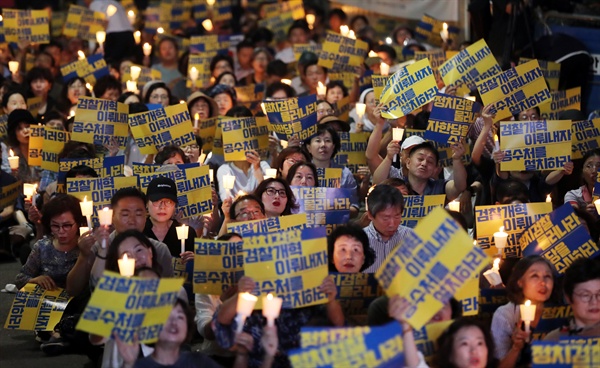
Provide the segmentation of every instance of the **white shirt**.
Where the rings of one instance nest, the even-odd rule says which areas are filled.
[[[234,198],[238,192],[242,191],[246,193],[251,193],[255,190],[259,183],[257,179],[254,176],[254,169],[252,165],[250,167],[247,175],[240,169],[232,163],[228,162],[220,166],[217,172],[217,179],[219,183],[219,195],[222,201],[229,197]],[[223,177],[226,175],[231,175],[235,176],[234,188],[230,190],[224,188],[224,182]],[[264,161],[260,161],[260,167],[264,177],[266,170],[270,168],[269,164]]]
[[[122,5],[120,3],[113,0],[94,0],[89,7],[92,10],[106,14],[109,6],[112,5],[117,9],[115,13],[110,17],[108,17],[108,24],[106,29],[106,33],[122,32],[129,31],[133,31],[133,28]]]

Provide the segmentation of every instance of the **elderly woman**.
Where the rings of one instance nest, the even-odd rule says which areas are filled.
[[[318,187],[318,174],[316,166],[310,162],[299,161],[290,167],[289,172],[288,170],[287,180],[290,186],[297,186]]]
[[[369,245],[369,240],[366,234],[361,228],[354,225],[348,225],[344,226],[337,226],[328,237],[328,257],[331,261],[329,268],[330,272],[351,273],[357,273],[363,271],[373,264],[375,257],[374,251]]]

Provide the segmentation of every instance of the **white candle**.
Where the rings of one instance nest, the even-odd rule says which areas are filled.
[[[194,116],[194,128],[196,128],[196,130],[199,126],[199,113],[196,113]]]
[[[276,178],[277,174],[277,169],[271,168],[269,169],[267,169],[266,172],[265,178]]]
[[[317,95],[320,96],[324,97],[326,94],[326,89],[327,89],[325,85],[323,85],[323,83],[319,81],[318,83],[317,90]]]
[[[525,330],[526,332],[530,332],[530,326],[531,322],[535,320],[536,309],[536,305],[532,304],[530,300],[526,300],[524,304],[520,305],[520,308],[521,320],[525,322]]]
[[[386,37],[385,42],[386,44],[391,45],[393,42],[392,38],[390,37]]]
[[[273,327],[275,319],[279,317],[280,312],[283,299],[279,297],[274,297],[270,292],[267,296],[262,298],[262,305],[263,309],[262,311],[263,315],[267,320],[267,326]]]
[[[551,195],[549,193],[546,198],[546,203],[551,203],[552,201]]]
[[[240,333],[242,331],[245,320],[248,316],[250,316],[258,299],[257,297],[249,293],[245,292],[243,293],[238,293],[236,312],[237,313],[236,318],[237,324],[236,333]]]
[[[162,27],[158,27],[157,29],[157,33],[159,34],[163,34],[164,32],[164,28]]]
[[[210,32],[214,29],[212,21],[209,19],[205,19],[202,23],[202,25],[207,32]]]
[[[122,259],[119,259],[118,262],[119,269],[121,276],[132,277],[135,273],[135,259],[129,259],[126,254],[124,254]]]
[[[349,27],[346,25],[341,25],[340,28],[340,34],[343,36],[347,37],[349,33]]]
[[[141,40],[141,33],[140,31],[136,31],[135,33],[134,31],[134,37],[136,44],[140,44]]]
[[[499,227],[499,231],[494,233],[494,243],[498,250],[498,254],[502,254],[503,249],[506,247],[508,234],[504,232],[504,226]]]
[[[181,253],[185,253],[185,242],[188,238],[188,234],[189,226],[182,224],[181,226],[177,227],[176,228],[177,235],[178,239],[181,241]]]
[[[448,39],[448,34],[449,36],[448,29],[448,25],[447,23],[443,23],[443,29],[440,33],[442,39],[445,43]]]
[[[457,212],[460,212],[460,202],[454,200],[450,202],[449,201],[448,206],[449,210]]]
[[[128,16],[129,22],[133,25],[135,22],[136,18],[135,14],[133,10],[129,10],[128,12]]]
[[[209,175],[211,183],[211,185],[214,181],[214,171],[213,169],[209,169]]]
[[[226,174],[223,178],[223,187],[228,190],[232,190],[234,188],[235,180],[235,176]]]
[[[26,198],[26,200],[31,200],[32,196],[36,193],[37,187],[37,182],[36,184],[24,183],[23,186],[23,192]]]
[[[83,60],[87,58],[86,57],[82,50],[80,50],[76,53],[78,54],[78,58],[79,60]]]
[[[133,81],[137,81],[141,73],[141,67],[134,65],[130,67],[130,72],[131,78]]]
[[[380,65],[380,74],[383,76],[388,76],[389,74],[390,66],[387,64],[382,62]]]
[[[93,213],[93,201],[87,201],[87,196],[84,196],[84,201],[80,203],[81,210],[83,217],[84,215],[87,219],[88,227],[92,229],[91,221],[91,217]]]
[[[496,133],[494,136],[494,140],[496,151],[499,151],[500,149],[499,141],[498,136]]]
[[[10,72],[14,74],[18,72],[19,66],[19,62],[17,61],[9,61],[8,64]]]
[[[128,80],[130,81],[126,81],[126,86],[128,91],[135,93],[137,93],[138,89],[137,87],[137,83],[136,81]]]
[[[313,29],[314,23],[316,19],[314,14],[306,14],[306,16],[305,17],[310,29]]]
[[[10,148],[9,153],[10,156],[8,157],[9,163],[11,170],[18,170],[19,166],[19,157],[14,155],[14,153],[12,149],[11,150]]]
[[[348,36],[347,37],[352,39],[356,39],[356,36],[354,31],[352,30],[351,29],[348,33]]]
[[[105,207],[102,209],[103,210],[98,212],[98,216],[99,222],[101,226],[110,226],[112,223],[113,210],[108,208],[109,207]]]
[[[599,215],[600,213],[600,199],[596,199],[598,200],[594,201],[595,206],[598,213]]]
[[[404,129],[402,128],[393,128],[392,133],[394,142],[395,141],[401,141],[403,137]]]
[[[152,50],[152,46],[148,43],[147,42],[143,44],[143,54],[146,56],[150,56]]]
[[[497,286],[502,284],[502,280],[500,275],[499,272],[499,268],[500,258],[496,258],[494,261],[492,269],[488,270],[484,272],[484,275],[488,281],[492,286]]]
[[[100,46],[105,42],[106,38],[106,32],[104,31],[100,31],[96,32],[96,39]]]
[[[356,103],[355,107],[357,115],[358,115],[361,120],[364,115],[366,110],[366,104],[362,103]]]
[[[197,68],[195,67],[191,67],[189,71],[189,76],[194,85],[197,80],[199,75],[199,72]]]
[[[285,84],[289,86],[291,85],[292,81],[289,79],[281,79],[281,83]]]
[[[80,227],[79,230],[80,236],[81,236],[85,233],[89,231],[89,227],[85,226],[84,227]]]

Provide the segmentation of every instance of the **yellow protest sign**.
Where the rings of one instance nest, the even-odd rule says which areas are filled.
[[[7,130],[8,116],[7,114],[0,114],[0,139],[3,140],[4,140],[7,134]]]
[[[309,95],[307,96],[276,100],[266,100],[263,102],[265,110],[269,120],[270,126],[269,130],[275,132],[280,139],[289,140],[289,136],[296,135],[301,141],[313,136],[317,132],[316,95]]]
[[[212,16],[214,22],[223,22],[232,19],[232,0],[220,0],[215,3],[213,7]]]
[[[67,81],[76,77],[81,77],[88,83],[94,85],[97,79],[109,74],[107,64],[103,57],[103,54],[94,54],[84,59],[73,62],[61,67],[60,71],[63,76],[63,80]]]
[[[140,343],[149,343],[157,341],[159,333],[166,322],[176,300],[183,282],[182,278],[167,278],[153,279],[134,277],[126,277],[110,271],[105,271],[93,293],[76,327],[78,330],[105,337],[115,334],[126,343],[133,343],[135,334]]]
[[[149,82],[155,80],[161,80],[163,74],[158,70],[149,68],[141,65],[133,64],[126,66],[124,72],[121,76],[121,82],[126,85],[126,81],[133,80],[131,76],[131,67],[136,66],[141,69],[139,77],[136,81],[138,90],[142,91],[145,85]]]
[[[480,290],[479,285],[479,275],[476,275],[469,280],[468,280],[462,288],[455,294],[454,298],[460,302],[462,307],[462,317],[470,316],[474,316],[478,315],[479,307],[478,303]]]
[[[561,64],[556,62],[541,60],[537,60],[539,64],[547,83],[550,90],[554,91],[558,90],[560,77]],[[519,65],[526,63],[532,60],[532,59],[520,57],[519,61]]]
[[[317,168],[318,178],[318,187],[341,188],[341,184],[342,174],[343,169],[339,168]]]
[[[31,166],[41,166],[42,160],[43,139],[44,131],[44,126],[39,124],[37,125],[30,125],[30,137],[28,157],[28,164]]]
[[[196,238],[195,243],[193,289],[194,293],[217,295],[221,295],[224,291],[236,284],[239,278],[243,276],[243,241],[237,242],[211,240],[199,238]]]
[[[213,141],[216,136],[216,130],[219,119],[218,117],[213,117],[215,118],[210,118],[202,120],[199,120],[199,131],[200,129],[199,135],[201,138],[203,143],[202,150],[204,152],[208,152],[212,151],[213,147]]]
[[[482,39],[474,43],[454,56],[448,58],[446,62],[439,67],[440,74],[446,86],[456,86],[458,90],[456,95],[463,95],[476,88],[477,82],[501,73],[501,69],[488,46],[484,40]]]
[[[6,207],[15,204],[16,200],[22,191],[22,181],[16,181],[15,183],[8,185],[0,187],[0,208],[4,209]]]
[[[28,110],[33,116],[37,118],[38,117],[40,108],[43,107],[44,103],[42,100],[42,97],[33,97],[27,99],[27,104]]]
[[[188,109],[187,104],[183,103],[136,114],[129,115],[129,124],[133,136],[142,154],[155,154],[163,147],[169,145],[176,145],[182,147],[196,142]]]
[[[207,35],[203,36],[192,36],[190,39],[190,54],[204,54],[206,58],[212,53],[217,53],[221,54],[226,53],[230,47],[231,43],[229,36],[219,35]]]
[[[564,164],[571,161],[571,120],[549,121],[537,121],[500,122],[500,148],[505,154],[501,167],[502,171],[562,170]]]
[[[539,106],[541,118],[548,120],[559,120],[559,112],[573,109],[577,110],[581,110],[581,87],[577,87],[562,91],[551,91],[551,102],[545,103]]]
[[[82,6],[70,4],[67,16],[63,31],[63,35],[70,37],[75,37],[84,40],[89,40],[96,41],[96,32],[105,30],[107,22],[105,13],[97,12]]]
[[[415,51],[415,62],[424,59],[428,59],[432,68],[436,81],[441,81],[442,79],[439,71],[439,67],[445,63],[446,59],[446,55],[443,50],[439,49],[440,50],[426,51]]]
[[[372,74],[371,79],[374,91],[375,103],[378,104],[380,103],[380,98],[385,87],[390,77],[388,76],[384,76]]]
[[[499,231],[501,226],[504,227],[503,231],[508,234],[507,241],[507,247],[503,249],[506,257],[521,257],[521,250],[519,246],[519,240],[523,232],[544,215],[552,212],[552,204],[545,202],[543,203],[530,203],[503,205],[479,206],[475,206],[475,219],[477,235],[477,245],[486,252],[489,256],[493,256],[497,254],[497,248],[495,248],[494,233]]]
[[[343,83],[345,87],[351,90],[354,82],[356,78],[356,74],[347,72],[333,72],[328,74],[329,81],[338,81]]]
[[[318,227],[322,226],[327,228],[327,234],[330,234],[332,230],[339,225],[348,223],[350,217],[351,199],[353,194],[350,189],[336,188],[312,187],[292,187],[293,192],[298,206],[299,213],[304,213],[307,217],[307,227]]]
[[[89,159],[61,159],[58,164],[59,170],[57,171],[66,173],[67,172],[74,167],[82,165],[88,166],[95,170],[99,177],[115,176],[123,176],[124,156],[116,156],[114,157],[109,157]]]
[[[568,339],[557,341],[542,341],[536,340],[531,344],[532,368],[579,368],[600,367],[600,337],[587,337],[569,336]]]
[[[129,136],[128,127],[128,107],[126,104],[114,101],[87,97],[80,97],[77,103],[74,120],[72,127],[72,140],[87,143],[104,146],[111,143],[114,139],[121,149],[125,148]]]
[[[469,236],[455,220],[442,208],[435,208],[415,229],[414,233],[410,233],[402,239],[394,251],[377,271],[376,276],[388,296],[400,295],[409,300],[410,307],[403,316],[413,327],[418,329],[425,325],[442,306],[471,278],[482,270],[488,262],[488,258],[480,248],[474,247]]]
[[[572,126],[572,159],[581,159],[587,152],[600,147],[600,118],[597,119],[574,122]]]
[[[350,96],[347,96],[334,103],[334,110],[336,111],[336,115],[335,116],[339,118],[339,119],[347,122],[349,119],[349,114],[352,108],[352,106],[350,103]]]
[[[466,137],[471,125],[476,119],[477,115],[483,107],[477,102],[463,98],[439,93],[435,96],[429,119],[427,129],[424,136],[425,139],[438,142],[444,144],[454,144],[459,142]]]
[[[310,228],[312,229],[282,231],[263,235],[244,236],[243,255],[244,274],[255,281],[254,294],[266,296],[269,292],[283,299],[282,308],[298,308],[327,303],[327,296],[319,291],[320,285],[328,274],[328,263],[326,233],[324,228]],[[261,297],[254,309],[261,309]]]
[[[382,116],[389,119],[396,119],[407,115],[418,108],[433,100],[438,90],[436,80],[429,62],[426,58],[400,69],[390,77],[380,96],[380,103],[384,105],[383,109]]]
[[[415,228],[420,220],[428,215],[435,207],[444,207],[445,201],[445,195],[414,195],[404,196],[404,206],[402,214],[402,225],[412,228]]]
[[[424,14],[415,29],[415,38],[420,41],[428,43],[428,44],[440,47],[443,45],[444,40],[441,35],[441,31],[445,30],[447,39],[450,41],[456,42],[458,37],[459,28],[454,26],[450,26],[446,23],[431,16]]]
[[[50,42],[49,11],[45,9],[43,10],[29,10],[3,9],[4,33],[6,42],[13,42],[18,43],[21,41],[27,41],[40,44]]]
[[[53,11],[52,15],[52,19],[50,21],[50,27],[51,37],[59,37],[62,35],[63,31],[67,18],[67,12],[63,11]]]
[[[257,234],[263,234],[277,232],[283,230],[293,230],[304,229],[307,222],[307,218],[306,214],[295,214],[285,216],[273,217],[265,219],[231,223],[227,224],[227,232],[233,232],[241,235],[245,238],[250,235]]]
[[[266,84],[261,83],[259,84],[252,84],[245,86],[238,86],[234,87],[237,97],[237,102],[249,108],[251,111],[256,112],[260,111],[260,103],[263,99],[265,95]]]
[[[44,129],[43,140],[42,160],[41,165],[42,169],[48,170],[54,172],[58,172],[59,170],[58,154],[62,151],[66,143],[70,141],[70,133],[65,131],[47,127]]]
[[[333,164],[339,167],[346,166],[351,172],[356,174],[361,166],[366,166],[367,162],[365,153],[370,133],[365,132],[361,133],[355,133],[339,132],[340,140],[340,149],[333,159]]]
[[[56,325],[61,319],[64,311],[71,298],[67,295],[66,290],[60,288],[50,291],[36,284],[28,283],[17,293],[14,299],[8,316],[5,323],[4,328],[10,330],[23,330],[52,331]]]
[[[496,113],[495,121],[499,121],[508,117],[518,114],[522,111],[533,108],[551,100],[551,96],[536,59],[526,63],[510,69],[498,75],[489,78],[481,82],[477,83],[477,88],[485,105],[493,104],[493,112]]]
[[[293,23],[294,21],[293,13],[290,11],[282,11],[281,10],[275,15],[265,18],[259,20],[259,27],[267,28],[272,31],[274,40],[277,41],[282,41],[286,40],[287,36],[287,31]]]
[[[354,39],[332,32],[328,32],[322,45],[322,49],[319,55],[318,65],[325,67],[331,72],[342,72],[355,73],[355,68],[361,66],[369,50],[367,43],[361,40]]]
[[[94,202],[92,220],[94,226],[99,226],[97,214],[105,207],[109,207],[111,199],[116,192],[120,189],[130,187],[138,187],[138,178],[134,176],[132,177],[114,177],[111,176],[102,178],[68,178],[66,181],[66,192],[82,201],[86,198]]]
[[[210,85],[212,76],[210,69],[210,64],[213,58],[217,55],[217,51],[208,52],[200,54],[190,54],[188,64],[188,76],[190,75],[190,71],[194,68],[198,71],[198,77],[195,83],[195,88],[204,88]],[[186,87],[191,88],[192,86],[192,80],[188,77],[186,80]]]
[[[296,44],[292,45],[292,48],[295,60],[298,61],[303,52],[311,52],[317,55],[319,55],[320,52],[322,48],[321,44],[315,44],[317,43],[312,44],[308,43],[310,44]]]
[[[337,298],[341,306],[345,316],[352,316],[352,321],[363,322],[366,324],[367,311],[370,303],[378,297],[383,295],[383,291],[372,274],[364,273],[331,273],[338,291]]]
[[[258,127],[254,117],[245,118],[223,119],[221,123],[223,146],[225,160],[229,162],[236,161],[245,161],[247,152],[251,150],[268,149],[268,136],[259,133]]]

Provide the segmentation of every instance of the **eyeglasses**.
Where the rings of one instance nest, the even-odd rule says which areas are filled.
[[[262,212],[258,210],[254,210],[256,211],[251,211],[241,212],[237,214],[236,214],[235,218],[238,219],[253,219],[261,216],[262,214]]]
[[[164,100],[168,100],[169,98],[169,96],[165,94],[163,95],[152,94],[150,97],[151,99]]]
[[[52,232],[56,232],[56,233],[60,232],[61,229],[66,232],[70,231],[75,224],[73,223],[66,223],[62,224],[51,224],[50,228]]]
[[[199,145],[195,144],[190,144],[192,145],[185,146],[184,149],[187,150],[197,150],[199,149]]]
[[[268,187],[267,189],[266,187],[265,193],[269,196],[275,196],[275,194],[278,194],[280,198],[286,198],[287,196],[285,189],[278,190],[272,187]]]
[[[574,293],[574,295],[582,301],[582,302],[587,303],[591,302],[592,298],[596,299],[599,303],[600,301],[600,293],[593,294],[589,293],[581,293],[583,294],[578,293]]]
[[[317,109],[317,113],[322,114],[327,114],[329,115],[334,114],[334,110],[332,109]]]
[[[596,162],[598,163],[589,163],[584,166],[584,169],[589,170],[596,171],[600,169],[600,162]]]
[[[298,162],[300,162],[303,160],[296,160],[296,159],[292,157],[289,157],[285,159],[285,161],[292,165]]]
[[[67,88],[72,89],[85,88],[85,86],[83,84],[79,83],[75,83],[71,85]]]
[[[162,206],[166,208],[172,208],[175,206],[175,202],[174,202],[170,200],[162,200],[158,201],[151,201],[152,206],[156,208],[160,208]]]

